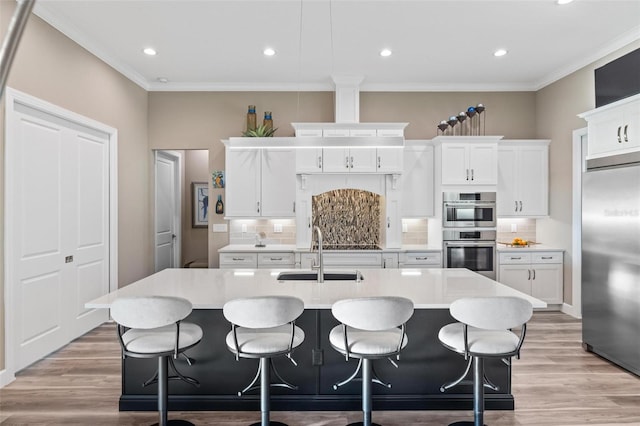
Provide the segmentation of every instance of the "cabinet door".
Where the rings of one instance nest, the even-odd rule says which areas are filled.
[[[380,173],[401,173],[403,170],[403,147],[398,147],[396,148],[377,148],[377,158],[376,171]]]
[[[470,174],[468,183],[480,185],[493,185],[497,184],[497,144],[478,144],[472,143],[469,144],[467,153],[469,173]]]
[[[350,165],[349,150],[344,148],[322,148],[323,158],[323,172],[342,173],[348,173],[350,170]]]
[[[351,148],[349,151],[350,172],[355,173],[372,173],[377,171],[377,157],[375,148]]]
[[[296,173],[318,173],[322,172],[322,148],[301,148],[299,149],[295,149],[295,159]]]
[[[563,277],[562,264],[532,264],[531,295],[544,301],[551,304],[558,304],[563,302]]]
[[[518,186],[517,180],[518,172],[518,151],[516,147],[504,147],[500,146],[498,150],[498,173],[497,196],[497,216],[517,216],[519,211]]]
[[[260,216],[260,183],[261,153],[259,149],[226,149],[226,217],[255,217]]]
[[[624,148],[636,150],[640,147],[640,100],[632,103],[627,107],[625,109],[623,118],[624,124],[622,135],[623,143]]]
[[[607,111],[601,112],[590,117],[588,123],[588,156],[605,154],[624,149],[623,138],[624,123],[623,120],[623,111],[619,108],[614,108]]]
[[[295,164],[295,149],[264,149],[262,155],[262,161],[261,174],[262,178],[261,189],[261,216],[266,217],[293,217],[295,213],[296,187]]]
[[[531,273],[529,265],[500,265],[499,270],[499,282],[510,287],[529,295],[531,294]]]
[[[469,169],[467,163],[467,149],[466,144],[447,144],[442,146],[441,165],[442,163],[442,184],[469,184]]]
[[[523,216],[544,216],[548,215],[548,146],[523,146],[518,148],[519,154],[516,166],[518,174],[518,194],[519,208],[518,215]]]
[[[434,215],[434,174],[433,170],[434,158],[433,147],[428,146],[426,147],[405,147],[404,152],[404,170],[401,179],[402,185],[402,206],[401,211],[402,217],[428,217]]]

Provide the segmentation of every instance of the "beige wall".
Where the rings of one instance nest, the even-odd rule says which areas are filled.
[[[208,261],[208,232],[207,228],[193,228],[192,223],[193,211],[192,213],[193,193],[191,186],[192,182],[208,182],[210,178],[208,158],[209,154],[208,150],[184,150],[184,174],[182,202],[182,257],[181,266],[187,262],[202,259],[206,262]],[[217,197],[209,196],[209,214],[210,218],[214,214],[215,202]]]
[[[639,40],[542,89],[536,93],[536,138],[551,139],[550,152],[550,218],[538,221],[537,228],[538,239],[548,244],[565,249],[564,276],[564,301],[572,305],[572,276],[571,265],[573,260],[572,235],[578,225],[572,223],[572,131],[586,126],[586,122],[576,115],[595,108],[595,100],[594,69],[599,67],[631,51],[640,47]]]
[[[151,239],[149,233],[149,198],[147,125],[148,97],[145,91],[32,14],[27,26],[9,77],[8,86],[50,102],[118,129],[118,179],[119,265],[118,284],[122,286],[148,275],[151,271]],[[0,1],[0,34],[4,35],[15,6],[14,1]],[[4,164],[4,125],[0,130],[0,147],[3,152],[0,164]],[[4,335],[0,340],[0,370],[4,365]],[[4,275],[0,272],[0,299],[4,294]],[[4,315],[0,315],[0,333],[4,332]],[[0,175],[0,188],[4,187],[4,171]],[[4,223],[4,211],[0,215],[0,224]]]

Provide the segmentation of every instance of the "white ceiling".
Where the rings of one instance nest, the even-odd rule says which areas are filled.
[[[635,40],[640,39],[640,0],[578,0],[561,7],[553,0],[506,1],[460,0],[437,1],[305,0],[256,1],[118,0],[38,0],[35,13],[147,90],[333,90],[332,75],[357,75],[363,78],[361,91],[501,90],[536,90]],[[159,52],[153,57],[143,55],[142,48],[152,46]],[[497,48],[506,48],[510,53],[499,59],[492,55]],[[266,57],[261,52],[268,46],[278,51],[274,57]],[[390,48],[394,53],[385,59],[378,54],[382,48]],[[168,78],[168,83],[157,82],[160,77]]]

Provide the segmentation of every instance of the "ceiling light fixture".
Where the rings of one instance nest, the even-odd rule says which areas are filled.
[[[503,49],[499,49],[495,51],[494,54],[495,57],[501,57],[506,55],[507,54],[507,50]]]
[[[275,51],[273,48],[266,48],[265,50],[264,48],[263,54],[266,56],[274,56],[276,52]]]
[[[384,49],[380,51],[380,56],[385,57],[387,57],[391,55],[392,53],[392,51],[388,49]]]
[[[559,5],[565,5],[570,3],[574,0],[558,0],[555,2]]]
[[[151,56],[155,56],[157,53],[158,52],[154,49],[150,47],[146,47],[148,48],[143,49],[143,52],[147,55]]]

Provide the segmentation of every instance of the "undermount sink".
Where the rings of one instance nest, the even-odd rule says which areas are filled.
[[[277,279],[279,281],[289,281],[293,280],[300,281],[317,281],[317,277],[318,273],[315,271],[291,271],[287,272],[282,272],[278,274]],[[339,272],[324,272],[324,280],[327,281],[339,280],[348,281],[358,281],[363,279],[362,274],[356,271],[343,271]]]

